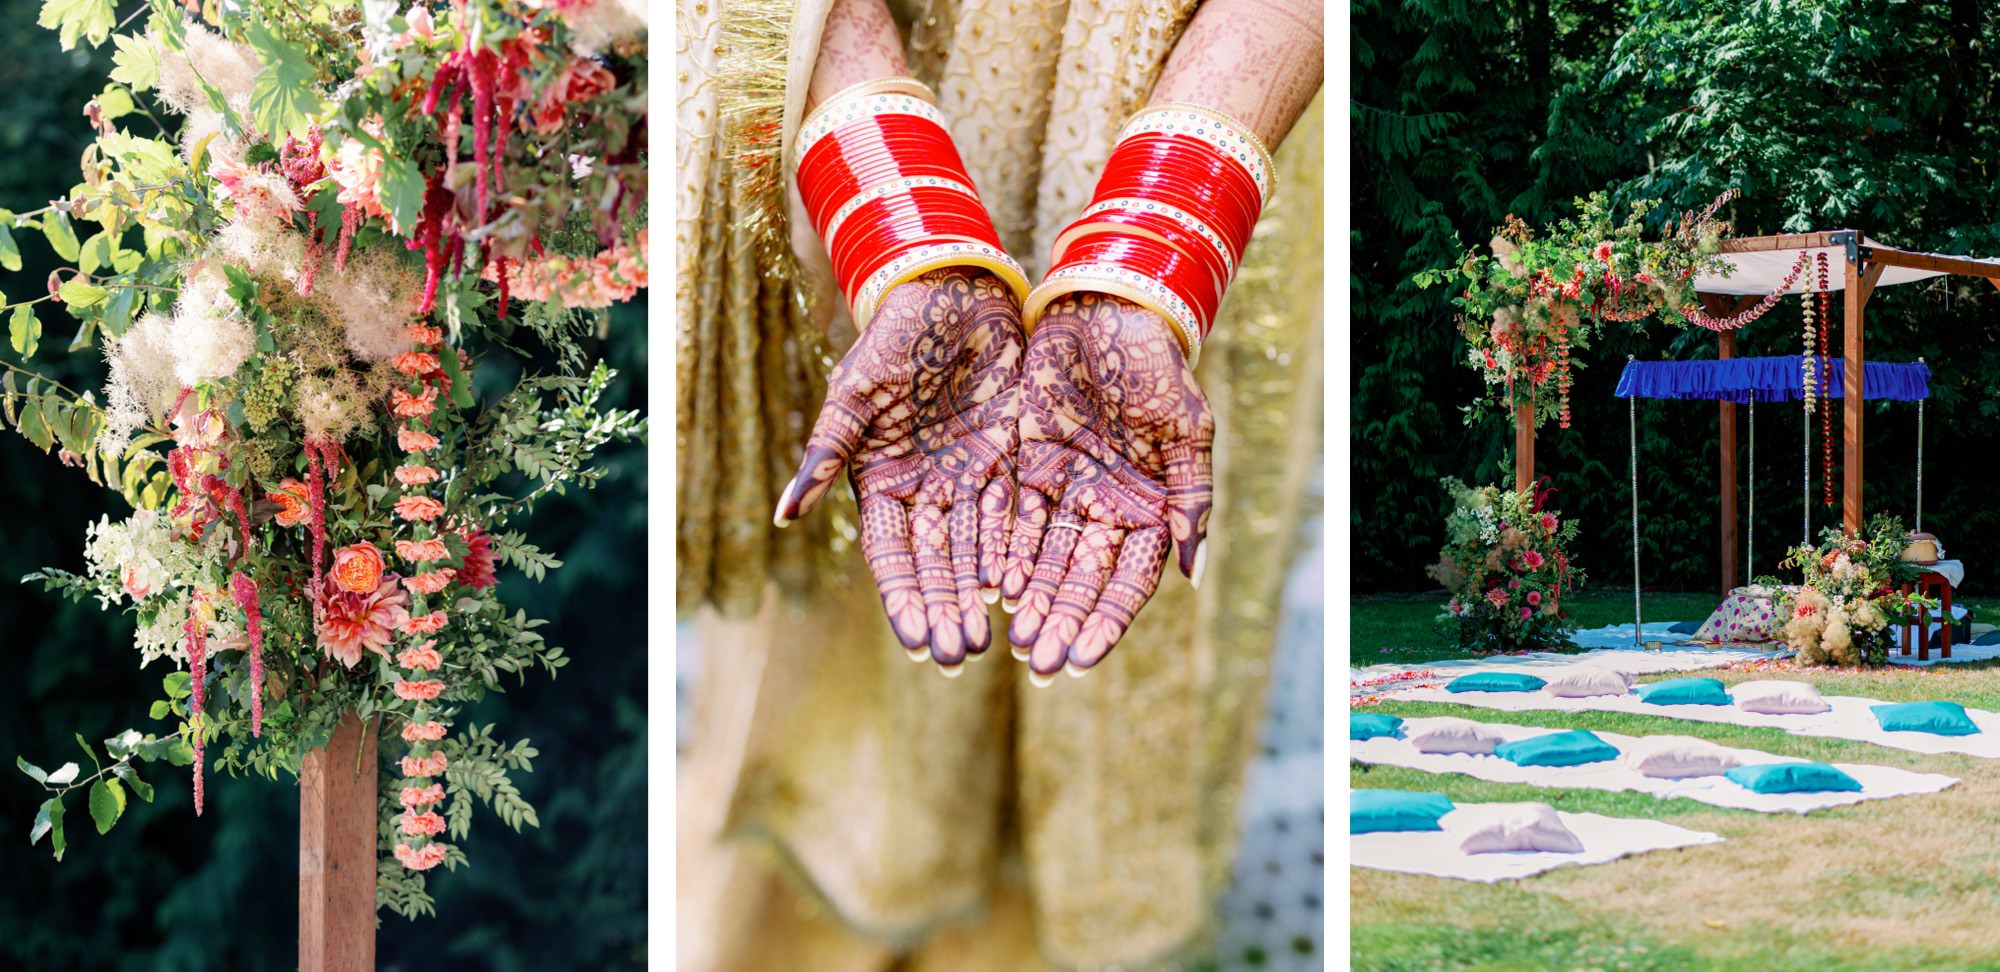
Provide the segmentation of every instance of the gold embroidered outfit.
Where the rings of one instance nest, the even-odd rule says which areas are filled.
[[[1197,953],[1230,874],[1241,775],[1259,718],[1282,585],[1321,441],[1321,107],[1315,102],[1277,153],[1279,197],[1266,211],[1197,372],[1218,421],[1208,574],[1198,593],[1172,568],[1115,652],[1088,677],[1034,690],[1003,646],[1006,616],[994,610],[995,646],[954,681],[907,661],[889,630],[856,543],[852,502],[843,489],[786,531],[771,527],[771,509],[802,453],[830,365],[854,338],[817,239],[784,192],[784,145],[798,125],[829,1],[681,4],[677,321],[680,607],[701,649],[694,730],[679,773],[680,968],[882,970],[900,953],[917,969],[1028,969],[1159,963]],[[1123,120],[1143,104],[1195,4],[1102,0],[939,0],[896,7],[915,74],[935,88],[965,160],[1008,248],[1038,278],[1055,233],[1083,207]]]

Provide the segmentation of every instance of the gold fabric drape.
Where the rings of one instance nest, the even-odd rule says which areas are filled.
[[[701,650],[693,738],[681,761],[679,872],[681,968],[882,970],[898,959],[922,970],[1142,967],[1198,954],[1230,872],[1241,776],[1259,718],[1282,588],[1321,444],[1321,106],[1316,102],[1278,151],[1279,196],[1267,209],[1198,374],[1217,416],[1217,490],[1207,582],[1197,593],[1172,568],[1115,653],[1089,677],[1035,690],[999,644],[954,681],[905,660],[888,628],[853,537],[847,498],[781,532],[770,528],[770,508],[792,471],[822,391],[816,341],[836,355],[852,333],[836,298],[816,294],[810,239],[789,269],[757,247],[752,223],[790,208],[778,193],[731,191],[758,173],[728,163],[730,126],[689,127],[690,89],[727,104],[739,72],[688,69],[720,46],[746,68],[755,45],[682,3],[682,137],[707,148],[680,152],[683,257],[678,306],[681,602]],[[898,4],[914,71],[936,88],[970,170],[1009,248],[1028,265],[1042,264],[1050,238],[1085,202],[1120,123],[1145,101],[1193,3],[938,0]],[[811,76],[811,53],[771,42],[763,19],[765,70],[783,76],[788,103]],[[781,10],[810,25],[824,23],[825,0]]]

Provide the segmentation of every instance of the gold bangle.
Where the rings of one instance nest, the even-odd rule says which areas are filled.
[[[902,94],[919,98],[936,106],[937,100],[935,93],[921,81],[908,77],[889,77],[860,82],[845,87],[817,103],[813,110],[805,115],[801,127],[842,101],[878,94]]]
[[[1121,129],[1120,138],[1124,136],[1125,131],[1147,114],[1158,111],[1177,110],[1191,112],[1212,120],[1246,142],[1262,163],[1266,185],[1262,201],[1266,206],[1277,191],[1275,163],[1270,149],[1257,134],[1242,122],[1215,108],[1190,102],[1174,101],[1150,104],[1133,114]]]
[[[1025,272],[1018,263],[1003,251],[981,242],[969,240],[949,240],[918,247],[899,256],[873,273],[854,295],[850,308],[858,332],[866,327],[886,295],[896,287],[931,271],[957,266],[984,269],[1001,278],[1020,302],[1026,302],[1032,293]]]
[[[1077,293],[1104,294],[1130,301],[1165,321],[1174,333],[1191,369],[1196,366],[1201,348],[1199,331],[1191,309],[1163,286],[1124,268],[1083,264],[1054,270],[1030,295],[1024,307],[1024,331],[1030,334],[1049,305],[1061,296]]]

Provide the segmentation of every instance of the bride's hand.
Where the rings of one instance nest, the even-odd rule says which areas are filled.
[[[801,467],[778,503],[775,521],[781,526],[811,510],[847,467],[859,505],[863,548],[892,627],[915,661],[928,654],[953,675],[965,659],[988,648],[991,635],[985,608],[999,586],[1015,499],[1014,466],[1023,339],[1018,300],[1003,282],[987,271],[955,268],[932,272],[891,290],[829,378],[827,400],[814,427]]]
[[[1020,499],[1001,592],[1015,607],[1009,638],[1039,684],[1063,668],[1080,675],[1107,655],[1156,589],[1170,540],[1178,546],[1180,570],[1198,585],[1205,558],[1203,542],[1212,499],[1213,418],[1172,329],[1156,315],[1122,299],[1082,293],[1051,303],[1032,336],[1022,381]]]

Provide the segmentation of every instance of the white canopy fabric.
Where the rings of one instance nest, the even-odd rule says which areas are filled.
[[[1733,268],[1728,277],[1703,273],[1695,278],[1696,292],[1729,295],[1767,295],[1777,290],[1797,261],[1800,249],[1770,250],[1719,254]],[[1808,270],[1800,275],[1784,293],[1797,294],[1815,289],[1812,277],[1816,276],[1818,255],[1825,253],[1830,273],[1829,289],[1840,290],[1844,280],[1846,255],[1844,246],[1805,248],[1812,255]],[[1946,275],[1942,272],[1897,266],[1884,266],[1877,287],[1890,286]],[[1985,263],[2000,264],[2000,258],[1956,257]],[[1881,245],[1864,236],[1864,245],[1881,249]]]

